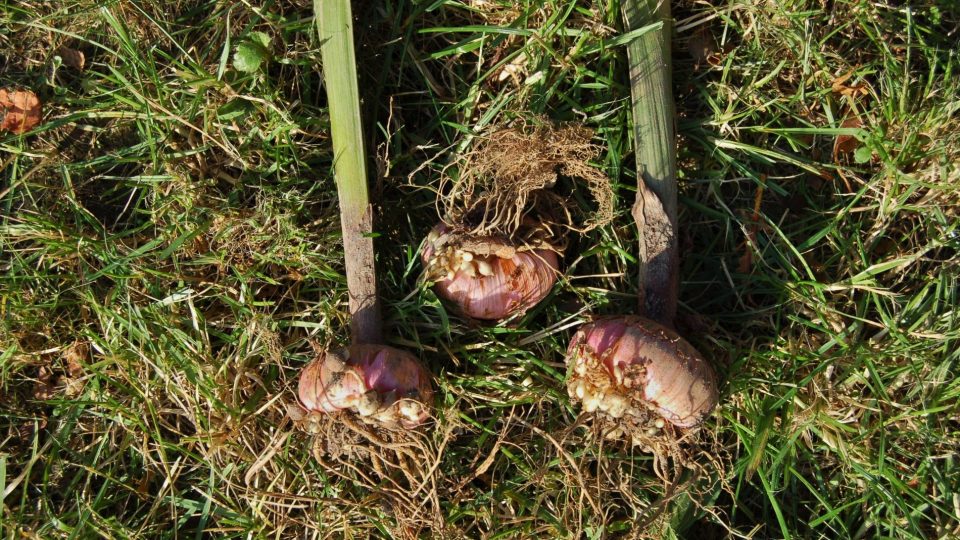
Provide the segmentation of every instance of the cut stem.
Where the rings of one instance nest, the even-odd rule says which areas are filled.
[[[641,314],[671,327],[676,311],[678,291],[677,208],[675,117],[671,78],[670,36],[672,31],[669,0],[623,0],[621,7],[626,32],[662,21],[661,29],[645,33],[628,44],[627,50],[630,73],[634,143],[638,178],[637,196],[632,212],[638,227],[640,242],[639,299]]]
[[[334,157],[335,176],[338,192],[351,318],[351,335],[353,343],[380,343],[382,338],[379,298],[377,292],[375,263],[372,233],[372,211],[367,184],[366,157],[364,150],[352,26],[350,0],[314,0],[314,9],[321,46],[322,69],[328,101]]]

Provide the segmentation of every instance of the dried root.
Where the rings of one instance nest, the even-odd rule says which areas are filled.
[[[474,148],[446,167],[441,181],[442,205],[441,212],[447,224],[459,232],[474,236],[501,236],[515,240],[527,220],[533,219],[555,233],[557,239],[561,229],[584,232],[612,221],[614,210],[614,195],[607,175],[590,163],[600,155],[601,148],[592,142],[593,132],[582,125],[555,125],[539,122],[524,122],[514,127],[496,129],[480,138]],[[551,190],[561,176],[584,183],[597,203],[596,213],[579,226],[565,199]],[[459,172],[455,178],[449,172],[453,169]]]
[[[312,451],[314,457],[327,474],[343,478],[370,494],[371,500],[395,520],[394,536],[400,538],[419,538],[429,531],[434,535],[443,536],[446,530],[437,489],[439,481],[435,465],[440,454],[425,433],[401,428],[389,428],[364,422],[353,412],[343,411],[332,414],[315,412],[305,414],[296,420],[300,429],[314,436]]]
[[[606,504],[625,505],[632,509],[635,524],[631,538],[662,538],[669,524],[671,503],[681,497],[687,497],[690,504],[702,509],[701,503],[718,489],[725,488],[725,459],[723,447],[706,430],[699,428],[685,429],[675,427],[651,411],[647,416],[626,415],[620,418],[614,418],[599,410],[593,413],[582,413],[578,419],[577,427],[584,435],[581,446],[613,447],[622,451],[601,451],[596,454],[595,468],[604,485],[619,487],[606,495]],[[650,471],[656,479],[651,482],[641,480],[645,475],[636,471],[637,461],[631,455],[637,450],[651,455]],[[648,494],[653,498],[636,496],[638,491]]]

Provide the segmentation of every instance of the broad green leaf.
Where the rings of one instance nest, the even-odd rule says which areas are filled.
[[[244,41],[239,43],[233,57],[233,62],[234,68],[240,71],[250,73],[257,71],[261,66],[265,62],[269,59],[269,54],[266,48],[255,42],[251,41]]]
[[[247,37],[248,40],[258,44],[266,50],[269,51],[271,47],[271,40],[270,36],[263,32],[256,31],[250,33]]]

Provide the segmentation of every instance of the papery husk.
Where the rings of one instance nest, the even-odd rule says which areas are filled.
[[[423,280],[433,283],[437,295],[450,303],[461,314],[476,320],[501,320],[522,314],[537,304],[549,294],[559,275],[559,259],[555,249],[548,242],[535,240],[532,235],[526,237],[528,241],[516,248],[509,240],[497,237],[473,237],[451,231],[445,224],[439,224],[429,234],[422,253],[424,265]]]
[[[398,538],[419,538],[427,531],[445,536],[446,527],[436,488],[440,453],[430,432],[422,426],[432,418],[433,391],[428,372],[413,355],[402,350],[380,345],[352,345],[340,350],[320,350],[316,359],[301,372],[302,381],[298,390],[300,404],[289,408],[290,415],[299,429],[313,436],[312,453],[316,461],[327,474],[360,486],[384,513],[391,515],[395,523],[393,535]],[[381,395],[380,410],[363,412],[360,404],[360,392],[374,392]],[[403,404],[403,400],[413,400],[422,407],[423,416],[405,417],[396,410]],[[382,398],[391,391],[376,385],[385,381],[386,385],[409,390],[393,396],[394,401]],[[370,378],[369,370],[379,370],[379,377]],[[398,368],[402,373],[389,372]]]
[[[718,399],[717,379],[712,367],[689,343],[672,330],[646,318],[635,316],[602,317],[581,327],[572,339],[567,353],[569,394],[582,402],[587,413],[598,409],[614,418],[647,417],[647,411],[653,412],[680,429],[691,428],[701,423],[715,409]]]
[[[298,391],[300,402],[306,410],[329,414],[343,410],[355,413],[362,422],[390,428],[400,426],[411,430],[428,420],[433,399],[433,392],[429,373],[413,355],[404,351],[383,345],[356,344],[336,351],[320,351],[316,359],[301,372]]]

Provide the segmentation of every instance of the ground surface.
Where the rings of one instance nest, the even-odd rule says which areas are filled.
[[[669,503],[650,455],[592,440],[583,429],[567,430],[579,416],[565,394],[562,356],[573,327],[590,315],[634,311],[635,232],[628,211],[635,184],[627,106],[626,67],[616,2],[371,2],[358,16],[360,67],[380,211],[380,273],[391,344],[415,351],[437,374],[439,419],[424,441],[425,485],[388,471],[378,477],[355,451],[356,462],[313,459],[310,436],[293,428],[287,414],[298,372],[319,345],[343,340],[347,313],[319,56],[308,1],[68,1],[0,2],[0,87],[33,89],[46,104],[42,124],[26,137],[0,133],[0,520],[6,537],[302,537],[364,538],[370,535],[529,538],[677,537],[948,538],[960,534],[960,416],[958,278],[960,159],[959,13],[953,2],[745,1],[676,4],[675,79],[680,134],[682,258],[680,330],[715,363],[722,380],[721,406],[703,430],[717,464],[683,476]],[[513,326],[476,327],[447,312],[429,291],[417,291],[418,244],[434,221],[435,172],[472,133],[522,114],[587,123],[605,147],[600,164],[617,183],[619,214],[614,224],[573,240],[564,258],[565,275],[547,301]],[[233,55],[239,45],[263,61],[251,73],[238,70]],[[436,155],[436,165],[408,175]]]

